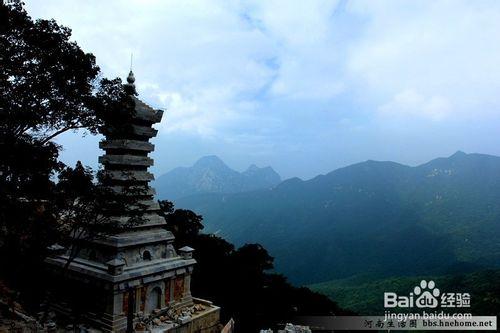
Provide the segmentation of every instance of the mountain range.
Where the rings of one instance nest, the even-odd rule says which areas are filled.
[[[469,272],[500,265],[500,157],[480,154],[468,154],[458,152],[449,157],[436,159],[422,165],[411,167],[393,162],[367,161],[342,168],[306,181],[295,178],[286,180],[276,186],[246,192],[232,193],[226,189],[220,194],[215,186],[211,188],[213,193],[191,194],[175,201],[177,207],[191,209],[203,215],[207,232],[215,232],[237,244],[260,242],[275,258],[276,270],[284,274],[297,284],[307,284],[344,278],[360,274],[370,274],[377,277],[434,274],[451,274],[457,272]]]
[[[219,157],[211,155],[200,158],[192,167],[178,167],[164,174],[157,179],[154,185],[157,191],[157,197],[160,199],[166,199],[173,200],[187,196],[196,194],[211,193],[233,193],[250,191],[260,189],[269,189],[281,182],[281,177],[270,167],[266,167],[260,168],[253,164],[243,172],[239,172],[229,168]]]

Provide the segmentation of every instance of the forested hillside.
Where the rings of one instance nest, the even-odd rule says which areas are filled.
[[[452,272],[466,272],[500,265],[500,244],[497,239],[500,232],[500,157],[458,152],[447,158],[439,158],[417,167],[410,167],[392,162],[368,161],[343,168],[307,181],[291,178],[273,189],[235,194],[209,194],[193,196],[175,201],[178,206],[193,209],[204,216],[208,231],[217,232],[237,244],[256,242],[263,244],[276,259],[276,268],[296,283],[311,283],[352,276],[361,273],[397,275],[446,274]]]

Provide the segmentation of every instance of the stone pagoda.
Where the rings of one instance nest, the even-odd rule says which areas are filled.
[[[116,233],[83,241],[76,257],[70,261],[70,251],[59,248],[47,261],[53,275],[54,285],[50,305],[59,314],[70,315],[76,298],[80,313],[92,326],[108,332],[122,332],[150,326],[159,332],[216,332],[219,321],[219,308],[204,300],[193,298],[190,291],[190,280],[195,262],[192,256],[193,249],[189,247],[174,249],[174,235],[165,229],[166,221],[159,213],[160,207],[154,198],[155,192],[148,183],[155,178],[147,169],[154,164],[148,154],[154,150],[154,145],[148,141],[157,135],[157,130],[151,127],[162,119],[163,111],[153,109],[136,97],[133,74],[131,70],[125,85],[127,103],[124,107],[124,117],[117,117],[121,123],[116,126],[112,124],[102,131],[106,138],[99,145],[106,153],[98,159],[103,166],[103,184],[112,194],[109,198],[108,220],[122,226]],[[115,202],[126,202],[126,206],[118,211]],[[72,300],[71,307],[67,301],[69,295]]]

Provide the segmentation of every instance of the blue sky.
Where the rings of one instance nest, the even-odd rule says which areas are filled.
[[[95,54],[105,76],[125,78],[129,70],[130,54],[134,55],[134,70],[140,98],[165,112],[155,143],[155,173],[160,174],[174,167],[190,165],[201,156],[215,154],[236,170],[242,170],[252,163],[262,166],[271,165],[285,178],[296,176],[307,178],[353,163],[369,159],[394,161],[415,165],[436,157],[450,155],[458,150],[500,155],[500,1],[416,1],[355,0],[327,1],[224,1],[166,0],[79,1],[45,0],[27,2],[27,9],[34,18],[52,18],[73,29],[73,37],[84,50]],[[72,133],[58,139],[63,146],[62,159],[70,164],[79,159],[96,168],[99,138]]]

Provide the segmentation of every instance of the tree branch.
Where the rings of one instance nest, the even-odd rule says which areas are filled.
[[[69,130],[82,128],[85,126],[81,126],[72,125],[68,126],[67,126],[57,131],[50,135],[46,138],[41,141],[42,144],[46,144],[49,141],[61,134]]]

